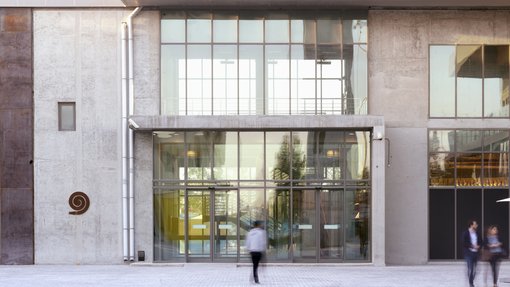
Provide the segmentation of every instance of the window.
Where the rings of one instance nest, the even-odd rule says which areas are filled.
[[[510,114],[509,95],[509,45],[431,45],[429,51],[430,55],[429,62],[430,77],[429,88],[430,109],[429,113],[431,118],[508,118]]]
[[[484,230],[487,226],[495,224],[500,228],[501,239],[504,244],[508,244],[509,216],[509,205],[496,202],[508,197],[509,175],[509,146],[510,130],[505,129],[491,130],[429,130],[429,259],[463,259],[463,252],[460,237],[463,230],[467,229],[467,221],[471,219],[477,220],[480,224],[480,230]]]
[[[58,105],[58,127],[59,131],[75,131],[76,129],[76,112],[75,103],[73,102],[59,102]]]
[[[361,16],[351,17],[330,16],[326,17],[306,17],[283,14],[256,15],[252,13],[231,14],[217,13],[202,13],[194,11],[185,13],[169,12],[163,13],[161,23],[161,115],[259,115],[320,114],[367,114],[367,20]]]

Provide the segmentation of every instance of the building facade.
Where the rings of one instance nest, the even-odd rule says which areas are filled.
[[[354,8],[345,3],[318,2],[313,10],[307,1],[288,11],[282,3],[248,3],[242,7],[226,3],[206,4],[196,0],[183,5],[152,1],[102,3],[91,7],[77,3],[50,7],[1,8],[3,45],[1,57],[9,80],[1,93],[3,131],[2,154],[0,242],[3,264],[92,264],[131,261],[166,262],[248,262],[243,238],[255,220],[264,220],[268,235],[268,261],[277,262],[404,264],[424,264],[433,260],[461,260],[459,235],[470,217],[480,221],[481,228],[498,224],[503,242],[508,246],[510,213],[507,204],[495,202],[508,197],[508,151],[510,112],[508,103],[510,14],[497,0],[487,4],[483,10],[444,3],[446,9],[432,9],[422,2],[405,8],[386,1],[376,7],[368,2]]]

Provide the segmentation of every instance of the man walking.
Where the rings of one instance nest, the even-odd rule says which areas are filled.
[[[462,239],[463,237],[464,257],[467,264],[468,278],[470,287],[474,287],[474,280],[476,273],[476,268],[480,246],[482,245],[482,240],[480,235],[477,231],[478,223],[474,220],[470,220],[468,223],[468,228],[463,234]]]
[[[255,283],[259,284],[258,269],[259,263],[263,256],[266,249],[267,241],[266,233],[264,229],[261,221],[255,221],[254,226],[246,236],[246,248],[250,253],[253,264],[253,276]]]

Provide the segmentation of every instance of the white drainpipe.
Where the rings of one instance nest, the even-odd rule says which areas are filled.
[[[133,43],[132,20],[140,11],[142,7],[137,7],[122,23],[122,43],[121,47],[122,67],[122,97],[121,101],[122,109],[122,117],[121,121],[122,131],[121,135],[122,139],[122,198],[123,220],[123,257],[124,261],[135,261],[134,240],[134,172],[133,149],[133,131],[129,127],[128,119],[134,112],[134,88],[133,65]]]

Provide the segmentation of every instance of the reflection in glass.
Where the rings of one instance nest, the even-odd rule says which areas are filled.
[[[154,145],[154,179],[175,179],[184,180],[185,176],[184,172],[185,166],[184,137],[183,135],[175,132],[155,132],[153,137]]]
[[[253,115],[257,114],[260,115],[264,114],[264,77],[263,50],[263,46],[259,45],[239,45],[239,115]]]
[[[317,155],[316,132],[293,132],[292,135],[293,158],[295,162],[292,169],[292,180],[300,180],[317,179]]]
[[[188,167],[187,176],[188,180],[207,180],[211,179],[211,151],[210,140],[212,132],[207,131],[200,131],[196,132],[186,132],[186,140],[188,144],[187,147],[186,154],[188,161]]]
[[[343,114],[367,114],[367,100],[368,102],[367,81],[368,77],[367,66],[368,61],[367,56],[367,45],[344,45],[343,52],[344,61],[343,62],[342,93],[342,97],[344,100]]]
[[[337,180],[343,178],[343,174],[344,170],[342,158],[344,157],[342,148],[344,141],[344,132],[328,131],[324,132],[319,132],[319,141],[318,145],[319,153],[319,178],[327,180]]]
[[[211,208],[210,191],[195,191],[189,190],[187,193],[187,201],[188,207],[187,211],[188,241],[188,256],[194,258],[205,258],[210,257],[210,231],[211,233],[210,224],[210,214]]]
[[[343,211],[344,213],[343,204],[343,197],[342,199],[343,191],[341,190],[321,190],[320,193],[320,259],[343,259]]]
[[[288,46],[276,45],[266,45],[266,72],[267,76],[266,85],[268,103],[267,104],[267,114],[289,114],[290,111],[289,86],[290,77],[289,72],[289,50]]]
[[[456,61],[457,91],[457,115],[460,117],[481,117],[482,115],[482,47],[478,45],[462,45],[457,46]]]
[[[184,229],[184,192],[177,190],[162,190],[154,192],[154,229],[155,233],[154,240],[154,261],[161,261],[175,259],[184,257],[185,250]]]
[[[161,19],[161,43],[185,43],[185,19]]]
[[[430,60],[429,64],[430,74],[430,117],[455,117],[455,76],[452,72],[452,69],[455,65],[455,46],[436,46],[432,45],[430,48]]]
[[[185,49],[184,45],[161,45],[161,113],[164,115],[186,115],[186,64]]]
[[[239,132],[240,152],[240,180],[251,180],[264,179],[264,132]]]
[[[236,115],[238,111],[237,92],[238,92],[237,81],[238,76],[237,63],[237,45],[213,45],[213,115]]]
[[[207,19],[187,19],[187,41],[190,43],[211,43],[211,20]]]
[[[363,43],[367,43],[367,20],[344,20],[342,24],[343,26],[343,40],[342,38],[344,44]]]
[[[187,64],[187,103],[188,115],[211,115],[212,111],[212,87],[211,74],[212,70],[211,63],[211,45],[188,45]]]
[[[508,159],[508,153],[485,153],[483,156],[483,176],[484,178],[483,185],[491,187],[498,186],[508,186],[508,168],[509,164]]]
[[[457,155],[456,176],[457,174],[456,183],[457,186],[481,186],[481,179],[482,153],[462,153]]]
[[[444,152],[453,151],[454,149],[454,138],[455,132],[452,130],[433,130],[429,132],[429,150],[433,152]]]
[[[315,75],[316,71],[315,60],[315,45],[291,45],[291,114],[316,114],[316,96],[315,87],[316,83],[315,81],[316,77]]]
[[[454,175],[455,159],[453,153],[430,153],[429,156],[429,186],[454,186]]]
[[[292,231],[294,259],[300,260],[301,259],[316,260],[316,243],[315,236],[317,228],[316,223],[315,194],[315,190],[304,190],[293,189],[293,201],[292,205],[293,215],[293,222]]]
[[[238,159],[238,153],[237,149],[238,145],[237,140],[237,132],[214,132],[213,142],[214,160],[214,166],[213,170],[214,174],[214,179],[219,180],[236,180],[238,177],[237,163]]]
[[[218,43],[237,43],[237,20],[233,19],[213,19],[213,42]]]
[[[483,137],[484,146],[483,148],[484,152],[490,151],[491,152],[503,152],[508,153],[509,149],[509,130],[484,130],[483,133]]]
[[[317,68],[317,90],[318,114],[342,114],[345,109],[345,103],[343,103],[342,94],[342,83],[341,79],[342,73],[341,46],[333,45],[321,45],[317,47],[317,62],[316,60]]]
[[[277,181],[283,181],[277,185],[290,186],[290,178],[291,160],[292,162],[290,151],[290,132],[266,132],[266,179],[269,179]]]
[[[315,37],[316,33],[315,26],[315,21],[311,20],[304,20],[298,19],[300,20],[291,20],[291,43],[298,43],[315,44]]]
[[[232,258],[237,258],[237,201],[237,190],[216,190],[214,193],[214,256],[217,258],[223,258],[227,257]]]
[[[473,151],[482,152],[482,131],[478,130],[456,130],[456,151],[459,152],[469,151]]]
[[[290,239],[290,188],[276,188],[274,189],[268,189],[267,193],[268,219],[266,228],[268,236],[268,243],[267,256],[272,259],[289,259]]]
[[[483,85],[484,89],[484,116],[489,117],[508,117],[509,113],[509,50],[508,45],[502,45],[500,46],[484,46],[484,81]]]
[[[356,189],[354,190],[347,190],[345,194],[345,204],[347,221],[347,225],[345,237],[345,260],[360,260],[370,258],[369,225],[370,211],[369,200],[370,194],[368,189]]]
[[[340,44],[342,43],[341,39],[342,35],[342,24],[341,20],[337,19],[317,19],[317,44]]]
[[[346,168],[345,177],[349,180],[359,180],[363,179],[367,180],[370,179],[370,156],[371,152],[370,147],[370,132],[366,131],[359,131],[355,132],[346,132],[345,137],[345,142],[346,152],[345,156]]]
[[[240,189],[239,216],[240,228],[239,232],[240,236],[240,240],[241,252],[241,257],[249,257],[249,252],[244,248],[245,244],[245,239],[247,234],[253,226],[255,221],[260,220],[264,221],[266,220],[265,216],[264,189]]]

